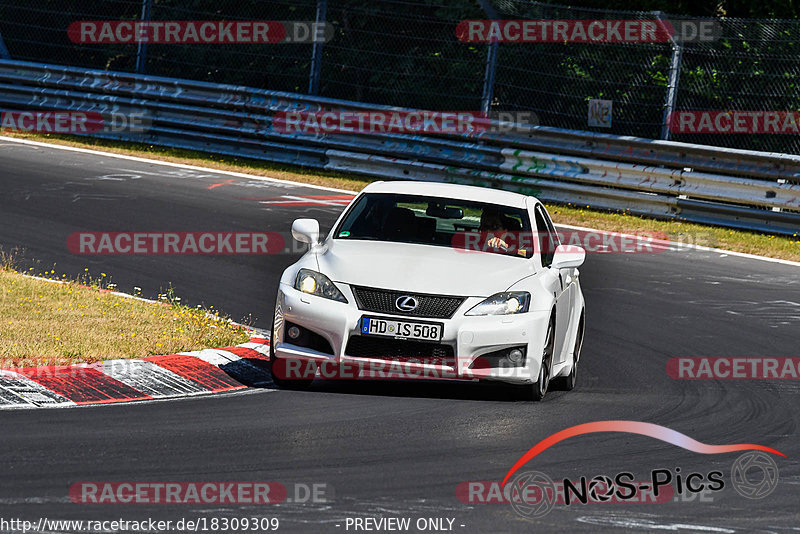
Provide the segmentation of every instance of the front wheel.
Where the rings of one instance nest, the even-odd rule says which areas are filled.
[[[571,373],[562,379],[562,389],[569,391],[573,390],[576,384],[578,367],[584,334],[584,313],[582,312],[579,321],[578,329],[576,335],[576,340],[573,353]]]
[[[551,318],[548,328],[541,362],[539,375],[536,382],[532,385],[532,397],[534,401],[539,401],[543,400],[549,387],[552,358],[554,350],[555,332],[555,319]]]

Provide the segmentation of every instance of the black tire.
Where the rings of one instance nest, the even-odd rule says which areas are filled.
[[[576,384],[578,367],[585,329],[585,323],[584,312],[582,311],[580,316],[576,340],[573,352],[573,359],[572,368],[570,374],[565,377],[561,380],[561,390],[570,391],[574,389]]]
[[[531,393],[533,401],[542,401],[544,398],[549,388],[551,368],[554,349],[555,337],[555,317],[552,316],[548,327],[546,340],[542,358],[542,363],[537,381],[532,384],[531,389]]]
[[[313,382],[314,378],[299,378],[295,379],[285,378],[287,373],[285,371],[287,362],[292,360],[281,358],[276,358],[275,354],[273,341],[275,329],[274,318],[270,343],[270,353],[269,368],[273,383],[278,387],[282,389],[302,390],[308,388]]]

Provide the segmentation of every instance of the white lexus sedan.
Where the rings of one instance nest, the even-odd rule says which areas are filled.
[[[577,269],[586,257],[581,247],[561,245],[545,206],[534,197],[499,190],[450,184],[399,181],[373,183],[362,190],[339,217],[329,234],[322,239],[316,219],[297,219],[291,228],[294,239],[310,245],[307,253],[283,272],[278,291],[271,342],[271,360],[273,379],[278,387],[303,388],[316,377],[444,378],[499,381],[520,386],[535,400],[543,399],[553,378],[566,390],[574,389],[585,325],[584,302]],[[356,369],[355,376],[342,371]]]

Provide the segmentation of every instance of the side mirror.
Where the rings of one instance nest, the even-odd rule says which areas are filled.
[[[320,231],[318,221],[315,219],[296,219],[292,225],[292,237],[299,242],[308,244],[312,246],[318,244]]]
[[[551,265],[554,269],[569,268],[575,268],[580,266],[584,263],[586,254],[584,249],[578,246],[570,245],[559,245],[555,250]]]

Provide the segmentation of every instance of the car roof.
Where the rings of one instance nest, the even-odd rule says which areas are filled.
[[[379,181],[368,185],[361,191],[367,193],[397,193],[449,198],[487,203],[520,208],[526,208],[526,198],[536,199],[518,193],[496,189],[456,184],[429,182],[407,181]]]

